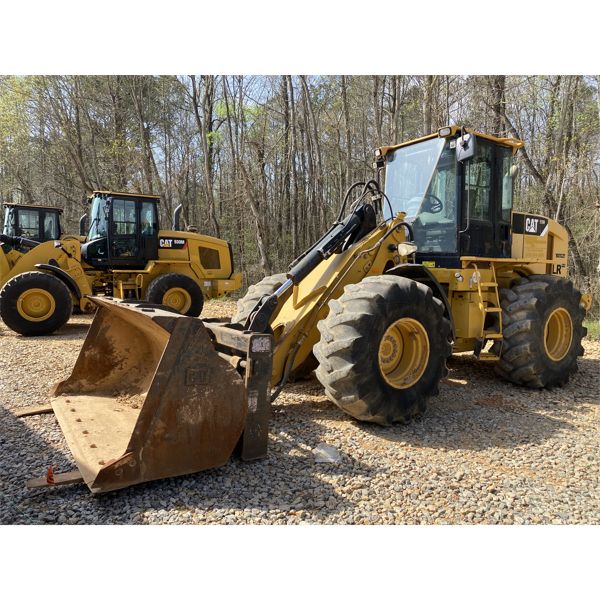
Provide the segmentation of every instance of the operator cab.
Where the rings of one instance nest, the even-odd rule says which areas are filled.
[[[412,225],[417,250],[415,262],[429,266],[452,268],[460,267],[460,256],[511,257],[510,229],[512,204],[512,160],[514,152],[523,145],[519,140],[501,138],[466,132],[458,126],[441,128],[438,133],[404,144],[380,149],[377,158],[379,166],[386,165],[385,189],[394,215],[401,211],[406,213],[406,221]],[[469,157],[457,157],[457,150],[464,136],[471,140]],[[385,202],[384,217],[391,218],[390,208]]]
[[[104,191],[95,191],[89,199],[90,205],[89,221],[90,225],[86,243],[82,244],[82,258],[89,264],[97,268],[134,269],[144,269],[148,261],[157,259],[159,245],[158,208],[159,196],[143,195]]]
[[[3,229],[3,234],[12,237],[20,237],[41,243],[46,241],[59,239],[61,237],[60,216],[63,212],[60,208],[19,204],[13,203],[4,203],[5,215]]]

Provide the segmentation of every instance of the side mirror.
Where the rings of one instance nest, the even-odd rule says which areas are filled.
[[[79,222],[79,235],[83,237],[85,237],[87,233],[87,214],[85,214],[80,217]]]
[[[457,161],[462,162],[472,158],[475,154],[476,142],[475,143],[476,137],[472,134],[464,133],[457,139],[456,150],[456,157]]]

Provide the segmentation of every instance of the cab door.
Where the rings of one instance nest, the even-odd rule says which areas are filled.
[[[140,241],[140,231],[139,214],[136,201],[128,198],[112,197],[110,201],[111,203],[109,229],[109,245],[110,263],[113,268],[127,268],[138,269],[146,265]]]
[[[496,163],[497,167],[495,170],[497,182],[494,186],[497,194],[496,210],[495,241],[498,257],[511,258],[511,224],[513,197],[513,179],[511,170],[513,162],[513,154],[511,148],[496,146]]]
[[[494,179],[493,175],[495,158],[493,145],[478,137],[474,156],[462,164],[462,223],[460,237],[461,256],[497,257],[494,207],[495,207]]]

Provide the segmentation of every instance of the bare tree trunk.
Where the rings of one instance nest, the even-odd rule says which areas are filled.
[[[423,134],[427,135],[432,132],[433,124],[433,88],[435,76],[429,75],[425,77],[424,88],[423,113]]]
[[[272,268],[267,247],[266,238],[266,233],[263,219],[256,196],[253,184],[245,165],[241,161],[240,168],[244,184],[244,188],[246,199],[252,213],[256,227],[256,237],[262,271],[264,276],[272,273]]]
[[[372,77],[373,83],[373,97],[372,95],[375,126],[376,135],[375,146],[380,146],[382,143],[382,113],[381,106],[382,88],[383,86],[379,76],[376,75]]]
[[[218,221],[216,217],[215,202],[213,187],[213,141],[212,137],[213,129],[212,117],[213,113],[215,93],[215,76],[202,76],[201,81],[197,84],[195,75],[190,75],[192,87],[191,97],[194,114],[203,152],[204,182],[204,189],[207,200],[207,205],[209,216],[209,220],[212,226],[213,233],[216,237],[220,237],[220,230]]]
[[[342,104],[344,116],[345,130],[346,154],[346,159],[345,178],[341,188],[343,189],[350,185],[350,182],[352,178],[352,140],[349,105],[347,91],[347,76],[341,76],[341,86]]]
[[[493,118],[493,131],[497,136],[502,137],[505,135],[506,126],[504,120],[504,114],[506,78],[504,75],[497,75],[488,77],[490,87],[492,92]]]
[[[292,76],[286,76],[287,85],[289,90],[290,108],[291,134],[290,155],[290,161],[292,166],[293,196],[291,202],[291,226],[292,257],[299,255],[299,216],[300,204],[297,165],[297,154],[298,150],[297,133],[297,115]]]
[[[123,99],[121,90],[122,86],[122,75],[107,76],[107,84],[109,93],[111,100],[115,149],[115,153],[113,165],[116,184],[120,190],[125,190],[127,185],[126,166],[124,154],[125,153],[126,135],[124,107]]]

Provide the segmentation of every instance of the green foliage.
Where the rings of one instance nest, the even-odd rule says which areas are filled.
[[[590,339],[600,341],[600,320],[585,319],[583,324],[587,329],[587,337]]]
[[[207,139],[210,145],[214,145],[222,140],[222,136],[221,132],[217,131],[211,131],[206,134]]]

